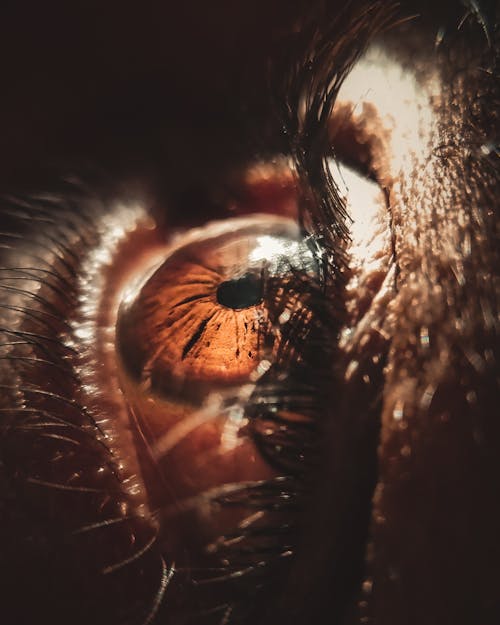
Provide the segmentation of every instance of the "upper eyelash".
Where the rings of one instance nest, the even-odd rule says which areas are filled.
[[[392,2],[372,2],[353,8],[349,3],[342,8],[334,7],[337,14],[332,17],[325,8],[325,16],[314,12],[299,32],[292,34],[291,38],[280,46],[285,52],[270,68],[270,88],[274,96],[275,111],[284,131],[288,151],[292,157],[297,174],[303,202],[299,207],[301,220],[305,230],[313,235],[326,252],[325,279],[346,265],[346,260],[341,251],[342,245],[349,238],[348,217],[344,202],[332,177],[327,159],[334,155],[328,141],[328,123],[340,88],[345,78],[373,38],[395,21],[397,5]]]

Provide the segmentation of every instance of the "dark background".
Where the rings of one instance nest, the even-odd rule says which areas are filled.
[[[272,144],[273,132],[280,134],[277,127],[269,129],[270,111],[267,83],[267,61],[283,44],[282,34],[294,29],[298,16],[313,15],[317,4],[326,4],[334,14],[347,4],[344,0],[181,0],[158,0],[139,2],[128,0],[17,1],[3,0],[0,11],[0,191],[24,189],[52,181],[54,173],[84,167],[100,168],[112,176],[124,177],[137,175],[153,178],[165,187],[189,185],[193,178],[211,179],[222,167]],[[417,21],[430,19],[432,30],[444,22],[450,6],[463,15],[463,4],[458,0],[439,3],[427,0],[402,2],[402,15],[417,15]]]
[[[266,59],[278,36],[292,24],[304,0],[255,0],[244,2],[234,0],[175,2],[170,0],[149,2],[74,0],[70,2],[6,2],[0,10],[0,190],[37,185],[55,171],[88,166],[103,168],[109,174],[121,176],[148,174],[176,184],[190,172],[210,171],[215,162],[230,161],[259,133],[259,119],[267,119]]]

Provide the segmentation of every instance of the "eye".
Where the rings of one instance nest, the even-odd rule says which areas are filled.
[[[114,351],[104,368],[107,387],[113,377],[124,395],[114,392],[130,416],[136,456],[144,484],[145,504],[158,528],[157,543],[167,561],[176,565],[171,583],[185,587],[188,596],[176,609],[187,618],[201,618],[202,614],[227,604],[238,619],[250,609],[243,595],[253,589],[252,614],[262,612],[264,597],[281,592],[300,533],[306,498],[305,483],[313,478],[324,411],[330,363],[340,321],[328,293],[332,286],[322,282],[319,257],[313,241],[290,219],[265,213],[213,222],[157,243],[154,255],[130,264],[116,287],[106,280],[99,288],[106,294],[103,312],[95,312],[100,324],[86,336],[91,327],[85,301],[75,330],[92,354],[104,333],[116,328]],[[125,236],[124,251],[112,260],[115,267],[129,255],[142,235],[140,229]],[[95,372],[81,365],[82,401],[88,404]],[[95,398],[96,407],[103,404],[103,396]],[[103,275],[102,268],[94,267],[95,275]]]
[[[43,579],[53,580],[52,558],[60,558],[61,579],[67,578],[67,599],[53,608],[53,588],[40,591],[43,613],[54,613],[54,620],[66,621],[75,605],[90,614],[97,594],[104,620],[126,620],[188,622],[253,622],[273,613],[300,567],[309,538],[308,525],[318,523],[317,507],[323,480],[331,475],[326,458],[331,452],[332,416],[343,401],[342,387],[335,382],[343,365],[337,349],[341,329],[347,322],[345,294],[347,242],[336,214],[323,218],[324,232],[336,233],[329,240],[307,224],[278,216],[297,213],[297,172],[263,163],[246,176],[246,189],[226,211],[247,216],[204,225],[174,237],[167,223],[152,219],[144,202],[104,200],[70,184],[58,195],[13,202],[9,210],[17,231],[31,233],[24,246],[25,263],[18,255],[10,264],[2,287],[11,295],[5,309],[17,312],[16,325],[7,328],[26,348],[4,343],[8,359],[14,346],[16,383],[6,385],[10,423],[4,441],[4,457],[10,481],[22,492],[21,510],[28,510],[15,567],[20,575],[33,553]],[[334,445],[344,449],[335,479],[341,483],[354,459],[358,471],[372,474],[373,428],[368,428],[372,454],[357,453],[345,461],[350,446],[340,444],[352,429],[343,425]],[[346,557],[361,561],[359,528],[366,525],[365,510],[346,532]],[[355,479],[348,489],[353,500],[369,501],[372,477],[368,490],[359,490]],[[54,537],[46,554],[44,540],[48,533]],[[349,506],[334,516],[349,518]],[[348,578],[357,566],[347,562]],[[310,188],[309,202],[321,186]],[[267,207],[267,215],[252,213]],[[117,596],[126,600],[117,607]]]
[[[119,375],[124,395],[145,444],[145,452],[161,477],[160,481],[151,478],[150,492],[156,509],[167,509],[170,517],[190,499],[193,510],[210,504],[210,491],[247,481],[268,480],[279,475],[262,457],[252,434],[253,423],[261,417],[255,409],[256,398],[266,404],[259,391],[263,380],[280,361],[281,381],[274,384],[273,392],[278,398],[269,410],[279,415],[279,405],[286,379],[293,374],[292,368],[306,355],[302,347],[313,324],[311,317],[316,313],[303,297],[304,283],[313,289],[318,277],[317,262],[295,223],[282,218],[257,215],[211,224],[177,238],[165,251],[162,264],[147,272],[134,288],[126,288],[118,311],[116,347],[119,357]],[[218,533],[212,541],[223,535],[213,512],[211,519],[191,523],[197,542],[207,532],[206,525],[213,525]],[[291,324],[300,325],[304,337],[300,343],[289,336]],[[283,443],[286,439],[287,419],[282,418]],[[174,551],[189,550],[189,545],[181,543]],[[198,556],[190,551],[191,563]],[[171,534],[180,534],[178,526]]]

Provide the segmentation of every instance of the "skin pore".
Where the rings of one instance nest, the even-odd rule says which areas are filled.
[[[493,3],[404,3],[393,9],[379,6],[368,26],[355,30],[353,20],[377,2],[304,3],[222,3],[215,8],[200,2],[173,9],[154,2],[150,13],[122,3],[91,9],[32,7],[28,17],[11,8],[3,44],[15,59],[5,72],[6,96],[2,105],[2,229],[17,236],[2,239],[1,392],[0,503],[1,603],[6,623],[173,623],[309,623],[390,625],[497,624],[500,614],[500,545],[498,386],[498,34]],[[335,396],[330,402],[314,484],[308,484],[306,522],[285,580],[253,611],[239,596],[241,614],[227,610],[183,620],[193,600],[164,547],[161,519],[150,514],[136,439],[118,426],[129,418],[117,380],[112,378],[115,294],[149,254],[165,252],[165,233],[251,212],[293,214],[298,205],[309,232],[327,237],[341,271],[338,344],[331,378]],[[335,107],[326,124],[312,124],[294,135],[281,107],[297,83],[279,80],[304,53],[300,35],[316,26],[332,45],[323,63],[340,63],[343,51],[349,57]],[[369,234],[352,226],[333,203],[329,224],[319,209],[325,188],[319,172],[325,135],[340,159],[384,191],[373,202]],[[299,182],[274,195],[271,182],[264,198],[242,173],[278,154],[293,155]],[[16,427],[30,409],[48,420],[57,416],[75,425],[73,444]],[[21,309],[32,307],[53,343],[33,346],[42,326]],[[349,216],[366,215],[353,196],[346,192]],[[37,269],[50,267],[62,278],[41,282]],[[370,49],[360,61],[356,56],[364,36]],[[84,184],[60,179],[75,170]],[[52,194],[15,202],[41,189]],[[341,177],[332,165],[333,176],[342,190]],[[218,602],[232,602],[225,590]],[[104,446],[98,428],[109,436]],[[230,592],[245,594],[235,583]],[[302,161],[300,147],[309,146]]]

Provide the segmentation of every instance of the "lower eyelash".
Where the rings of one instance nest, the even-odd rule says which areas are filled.
[[[95,602],[99,603],[104,623],[113,614],[129,612],[126,617],[141,623],[146,609],[151,614],[158,597],[155,583],[158,555],[154,548],[154,527],[128,511],[129,505],[107,442],[93,416],[74,398],[75,374],[72,365],[75,352],[66,339],[69,329],[66,317],[76,299],[74,278],[78,260],[74,254],[67,254],[70,246],[92,242],[91,200],[75,188],[70,199],[67,193],[51,200],[3,200],[8,227],[0,237],[4,266],[0,272],[0,288],[3,292],[0,308],[0,370],[2,378],[0,408],[0,447],[2,459],[0,477],[5,486],[2,530],[12,543],[11,547],[3,540],[0,546],[4,570],[8,570],[10,583],[4,584],[3,617],[8,621],[32,622],[32,610],[52,616],[54,622],[95,623]],[[109,562],[119,558],[140,590],[130,589],[129,600],[123,604],[121,597],[124,585],[123,573],[109,571]],[[31,601],[21,606],[16,599],[20,587]],[[71,214],[65,209],[72,200],[81,207],[79,214]],[[81,589],[94,586],[96,593],[86,597]],[[151,583],[147,589],[140,580],[146,571]],[[82,518],[92,527],[82,534]],[[16,240],[15,232],[33,233]],[[50,243],[56,235],[60,242],[56,247]],[[25,578],[28,564],[33,576]],[[73,615],[76,605],[82,613]]]

